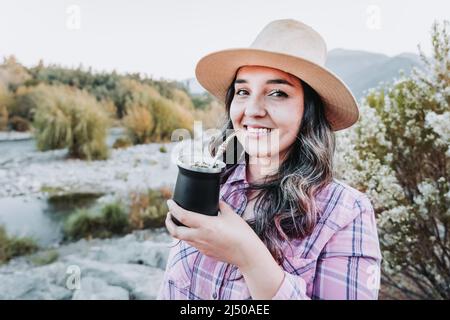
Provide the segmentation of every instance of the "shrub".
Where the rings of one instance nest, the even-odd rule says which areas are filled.
[[[115,235],[120,235],[129,231],[128,215],[123,207],[120,203],[112,203],[104,206],[100,213],[94,212],[84,209],[77,209],[65,222],[63,230],[65,239],[70,240],[75,240],[83,238],[106,238]]]
[[[46,250],[48,251],[39,252],[34,255],[30,257],[30,260],[34,265],[39,266],[50,264],[54,262],[59,258],[59,254],[58,251],[54,250]]]
[[[151,189],[144,193],[133,193],[131,196],[130,215],[129,216],[131,225],[133,229],[139,229],[163,227],[168,209],[166,201],[172,197],[172,192],[168,187],[164,187],[157,189]]]
[[[8,121],[8,113],[7,109],[5,105],[0,105],[0,131],[3,131],[7,129]]]
[[[197,121],[201,121],[202,125],[204,129],[208,129],[212,128],[215,129],[221,126],[221,124],[225,122],[226,118],[225,108],[221,104],[216,101],[212,101],[210,104],[202,109],[198,109],[194,110],[194,119]]]
[[[102,209],[101,215],[104,223],[104,228],[113,234],[123,234],[127,232],[129,228],[128,215],[123,207],[118,203],[113,203],[105,205]]]
[[[380,242],[383,255],[382,280],[386,296],[426,299],[450,299],[450,237],[447,236],[450,229],[450,185],[448,177],[450,176],[450,132],[448,128],[450,117],[450,55],[450,42],[446,22],[441,29],[438,24],[434,24],[432,33],[433,55],[431,61],[421,54],[427,68],[423,71],[415,70],[411,76],[403,76],[392,85],[370,92],[361,107],[361,120],[353,127],[338,135],[338,176],[352,185],[367,193],[373,202],[380,234]]]
[[[193,95],[192,100],[193,106],[194,104],[195,109],[206,110],[214,100],[213,96],[206,92],[204,92],[206,93]]]
[[[128,94],[125,98],[125,113],[124,124],[131,140],[136,144],[163,141],[169,141],[174,130],[180,128],[186,128],[192,132],[193,118],[191,111],[192,107],[188,105],[184,107],[179,104],[160,95],[153,87],[132,81],[128,81],[123,84],[129,90]],[[177,94],[177,99],[183,103],[187,103],[186,101],[187,97],[183,95],[181,89]]]
[[[44,89],[45,87],[41,86],[31,87],[22,86],[17,89],[15,93],[14,98],[11,102],[9,109],[11,116],[16,116],[20,117],[29,121],[33,121],[35,112],[39,105],[46,105],[50,103],[49,98],[51,98]]]
[[[127,112],[127,109],[134,105],[143,106],[148,106],[151,100],[152,99],[160,97],[160,95],[156,89],[151,86],[143,84],[137,81],[132,79],[124,78],[119,83],[119,85],[114,92],[114,98],[113,98],[118,109],[118,115],[120,119],[125,116]]]
[[[30,74],[29,74],[27,69],[17,61],[15,57],[12,55],[8,57],[5,57],[3,62],[0,66],[0,81],[8,88],[13,91],[18,87],[24,83],[31,78]]]
[[[102,193],[86,192],[74,192],[68,193],[61,190],[49,188],[45,186],[41,188],[42,193],[43,192],[49,193],[48,194],[47,202],[52,211],[63,212],[70,212],[76,208],[85,208],[94,205],[98,198],[102,196]]]
[[[167,149],[163,144],[161,147],[160,145],[159,151],[162,153],[167,153]]]
[[[8,107],[10,105],[11,101],[11,97],[7,89],[4,85],[0,84],[0,130],[6,130],[7,128],[8,120],[9,116]]]
[[[86,92],[73,88],[61,86],[52,86],[52,87],[40,85],[35,89],[43,91],[48,99],[47,103],[38,105],[35,116],[34,122],[36,130],[36,137],[38,149],[42,151],[67,147],[69,156],[82,159],[105,159],[108,155],[108,149],[106,143],[107,130],[109,123],[109,119],[100,102]]]
[[[12,258],[18,256],[29,254],[37,251],[38,247],[35,241],[28,237],[23,238],[13,237],[8,236],[4,227],[0,225],[0,264],[8,262]]]
[[[112,147],[115,149],[126,148],[133,145],[133,142],[127,137],[120,137],[116,139]]]
[[[153,101],[151,105],[151,112],[155,123],[152,135],[153,141],[170,141],[172,134],[174,130],[183,128],[188,129],[192,134],[193,130],[193,117],[191,113],[177,104],[165,98],[160,98]]]
[[[30,122],[27,120],[18,116],[14,116],[10,118],[8,123],[10,128],[13,130],[17,131],[22,132],[30,131],[31,127]]]
[[[193,102],[189,96],[184,90],[178,89],[172,89],[172,94],[173,96],[171,100],[184,108],[184,109],[193,111],[192,110],[194,109],[194,105]]]
[[[127,108],[127,114],[124,118],[124,124],[127,129],[128,134],[134,144],[143,144],[151,142],[152,134],[154,127],[153,118],[148,108],[147,107],[135,105]]]

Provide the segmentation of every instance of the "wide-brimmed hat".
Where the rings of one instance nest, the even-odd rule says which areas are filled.
[[[290,19],[284,19],[271,22],[260,32],[249,48],[226,49],[208,54],[199,60],[196,67],[196,76],[199,82],[204,88],[221,101],[225,102],[226,92],[234,79],[237,71],[240,67],[249,65],[264,66],[278,69],[296,76],[308,84],[319,94],[325,107],[325,114],[334,132],[348,127],[355,123],[359,117],[358,105],[355,98],[349,89],[341,79],[325,67],[327,52],[326,44],[321,35],[309,26],[301,22]]]

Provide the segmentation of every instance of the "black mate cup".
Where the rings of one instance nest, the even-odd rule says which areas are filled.
[[[187,161],[185,157],[180,157],[177,162],[178,169],[179,169],[173,196],[173,200],[181,207],[187,210],[211,216],[217,216],[219,209],[220,185],[220,177],[225,167],[225,163],[217,159],[214,167],[198,167]],[[171,218],[177,226],[185,226],[174,217]]]

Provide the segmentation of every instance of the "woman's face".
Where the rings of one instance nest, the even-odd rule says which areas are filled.
[[[236,134],[239,141],[251,158],[275,158],[281,160],[295,140],[300,126],[303,114],[303,90],[300,80],[294,76],[280,70],[261,66],[243,66],[238,71],[234,85],[235,93],[230,108],[230,116],[234,129],[243,129]],[[257,129],[254,128],[269,128],[269,131]]]

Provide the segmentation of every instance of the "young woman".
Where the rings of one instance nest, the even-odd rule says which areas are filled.
[[[355,99],[342,81],[324,67],[326,56],[325,42],[317,32],[299,21],[291,20],[278,20],[267,25],[249,48],[224,50],[205,56],[197,65],[196,74],[199,81],[208,91],[225,103],[228,120],[225,129],[239,130],[236,139],[245,152],[236,163],[228,164],[222,178],[221,190],[220,213],[217,217],[207,216],[182,209],[169,199],[166,226],[171,235],[177,239],[170,251],[166,271],[157,299],[376,299],[378,295],[379,276],[381,257],[373,208],[367,196],[333,177],[334,131],[349,127],[357,121],[359,114]],[[178,226],[172,222],[172,216],[188,227]]]

